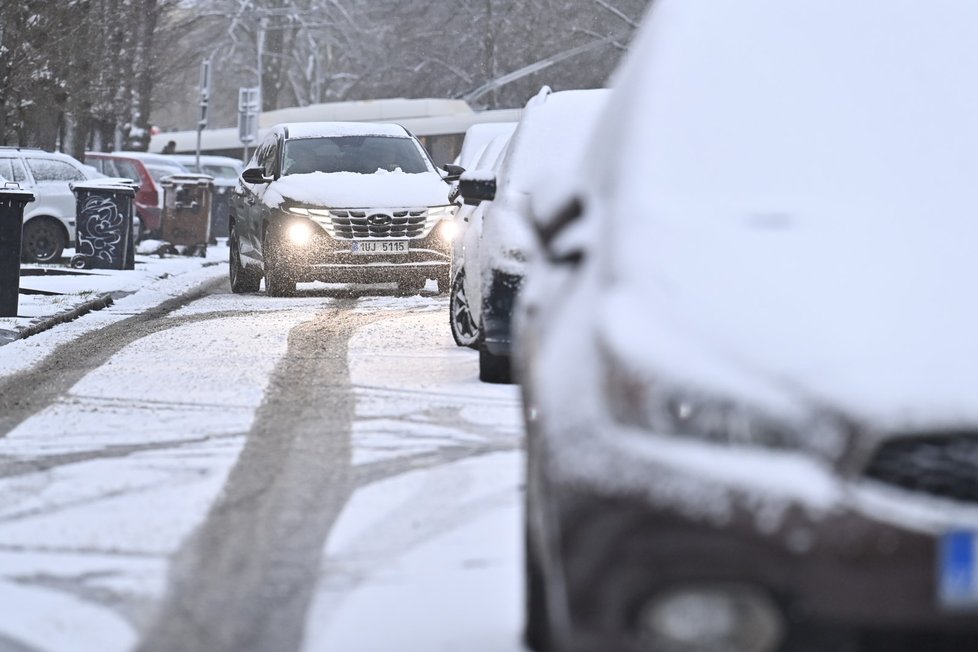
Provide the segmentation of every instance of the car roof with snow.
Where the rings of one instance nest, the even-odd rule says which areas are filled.
[[[283,123],[275,126],[272,130],[281,130],[288,139],[361,136],[411,137],[409,133],[404,127],[396,124],[374,123],[340,122],[306,122],[304,123]]]

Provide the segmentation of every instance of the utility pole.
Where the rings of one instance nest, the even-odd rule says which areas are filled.
[[[259,116],[263,110],[263,63],[265,35],[267,27],[267,20],[265,15],[261,15],[259,18],[257,37],[257,89],[258,96],[257,101]]]

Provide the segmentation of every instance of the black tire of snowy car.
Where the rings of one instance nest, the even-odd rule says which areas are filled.
[[[261,276],[254,271],[248,269],[242,265],[238,240],[232,226],[230,234],[229,241],[230,250],[229,255],[229,274],[232,293],[251,293],[258,292],[260,288]]]
[[[280,236],[279,231],[269,228],[265,235],[263,251],[265,263],[265,273],[266,291],[269,296],[278,297],[294,296],[296,289],[296,281],[288,262],[281,249]]]
[[[523,636],[526,646],[536,652],[550,652],[552,645],[552,636],[547,608],[547,600],[545,580],[528,531],[526,531],[524,539],[525,543],[524,569],[525,589],[525,619]]]
[[[481,331],[472,314],[464,289],[464,272],[459,271],[452,286],[449,299],[449,317],[450,327],[454,340],[458,346],[478,349],[481,339]],[[441,287],[441,280],[439,280],[439,290]]]
[[[509,355],[495,355],[487,350],[483,342],[479,348],[479,377],[482,382],[497,384],[509,384],[513,382],[512,377],[510,359]]]
[[[54,218],[46,217],[38,217],[30,220],[23,226],[22,245],[22,258],[23,262],[46,263],[51,263],[59,260],[67,243],[65,234],[61,226]]]

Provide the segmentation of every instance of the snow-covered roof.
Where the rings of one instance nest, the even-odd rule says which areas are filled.
[[[393,124],[375,123],[339,122],[308,122],[304,123],[287,123],[276,126],[287,128],[289,139],[353,136],[369,135],[374,136],[381,136],[404,137],[408,135],[407,131],[399,125]]]

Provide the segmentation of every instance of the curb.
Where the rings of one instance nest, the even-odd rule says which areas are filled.
[[[30,337],[51,329],[58,325],[72,321],[88,313],[106,308],[113,304],[113,297],[109,294],[104,294],[79,305],[72,309],[34,323],[19,331],[13,341]]]

